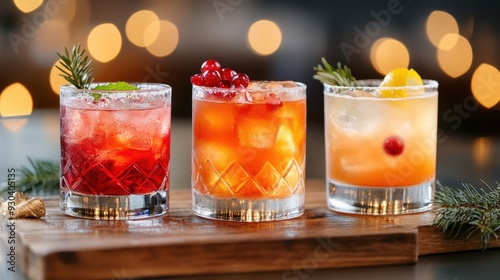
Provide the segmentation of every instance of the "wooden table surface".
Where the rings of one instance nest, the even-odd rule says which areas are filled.
[[[416,263],[421,255],[472,250],[480,250],[480,245],[475,236],[468,239],[452,239],[433,226],[434,212],[399,216],[363,216],[339,214],[326,208],[325,186],[323,180],[308,180],[306,184],[306,212],[300,217],[280,222],[247,223],[216,221],[197,217],[191,211],[191,190],[181,189],[171,191],[169,214],[160,217],[134,221],[99,221],[82,219],[66,216],[59,211],[57,198],[46,199],[47,215],[41,219],[25,219],[15,220],[18,265],[30,279],[64,279],[77,277],[83,279],[107,279],[115,277],[116,272],[127,268],[127,277],[150,277],[287,270],[302,266],[320,268],[371,266],[394,264]],[[7,241],[7,230],[3,225],[1,234],[3,242]],[[490,247],[500,247],[500,240],[493,240]],[[3,217],[2,224],[9,222]]]

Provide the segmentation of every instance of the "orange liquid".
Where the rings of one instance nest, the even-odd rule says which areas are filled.
[[[306,125],[306,102],[305,98],[294,101],[285,101],[281,107],[273,108],[265,104],[253,104],[231,103],[202,100],[193,100],[193,187],[196,192],[220,198],[228,198],[232,197],[250,199],[275,198],[285,198],[293,195],[298,188],[303,188],[305,157]]]
[[[423,98],[405,99],[368,99],[342,98],[328,95],[325,100],[325,109],[328,117],[325,124],[328,179],[333,182],[347,185],[385,187],[412,186],[435,179],[436,163],[437,111],[437,94]],[[403,152],[396,156],[387,154],[384,150],[384,140],[390,136],[397,136],[403,139],[404,147]]]
[[[396,158],[383,161],[380,159],[392,157],[384,153],[383,148],[381,143],[372,145],[364,143],[349,142],[354,148],[334,152],[330,151],[329,162],[329,177],[336,181],[352,185],[367,186],[407,186],[416,185],[431,180],[435,177],[436,163],[434,155],[436,150],[425,150],[416,141],[406,142],[405,147],[406,152]],[[367,165],[356,167],[346,167],[342,159],[347,157],[362,157]],[[361,150],[353,145],[366,145]],[[391,164],[386,164],[382,162],[391,162]],[[371,162],[374,164],[367,164]]]

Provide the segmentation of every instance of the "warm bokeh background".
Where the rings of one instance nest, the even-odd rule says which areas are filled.
[[[56,52],[63,52],[63,47],[81,43],[94,60],[94,75],[97,81],[142,81],[166,83],[173,87],[172,154],[171,186],[190,187],[191,88],[189,77],[199,71],[200,64],[207,59],[217,59],[224,65],[246,73],[253,79],[292,80],[304,82],[308,86],[307,177],[324,179],[323,87],[313,77],[313,69],[323,56],[333,63],[340,62],[349,66],[358,79],[379,78],[395,67],[413,67],[422,77],[439,81],[439,119],[437,178],[444,183],[459,186],[461,182],[497,182],[498,169],[500,124],[500,32],[499,3],[484,0],[468,1],[438,1],[386,0],[382,1],[280,0],[267,1],[247,0],[168,0],[159,1],[87,0],[1,0],[0,8],[0,183],[6,180],[7,168],[28,165],[28,157],[58,160],[60,152],[59,144],[58,89],[63,80],[53,66],[59,61]]]
[[[58,85],[63,82],[53,67],[57,60],[56,52],[62,52],[63,48],[81,42],[94,60],[94,74],[97,81],[150,81],[170,84],[174,90],[173,116],[177,118],[190,118],[191,106],[189,77],[198,71],[201,62],[209,58],[218,59],[222,64],[247,73],[254,79],[290,79],[304,82],[308,85],[309,120],[311,124],[322,124],[322,85],[312,79],[313,69],[323,55],[332,63],[339,61],[349,66],[357,78],[378,78],[394,67],[413,67],[424,77],[438,80],[440,84],[440,128],[447,132],[471,133],[481,136],[499,133],[500,112],[496,106],[500,98],[499,45],[500,35],[497,27],[499,23],[496,6],[500,5],[490,1],[397,1],[288,1],[222,0],[206,1],[196,0],[159,1],[27,0],[8,0],[0,2],[0,114],[4,117],[15,114],[27,114],[30,110],[30,99],[34,108],[50,108],[58,106]]]

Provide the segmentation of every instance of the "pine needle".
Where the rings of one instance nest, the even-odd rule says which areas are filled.
[[[66,47],[64,47],[64,55],[57,53],[61,60],[61,66],[56,65],[56,68],[60,70],[63,73],[59,75],[65,78],[65,79],[79,89],[88,89],[93,81],[92,73],[93,71],[92,60],[85,54],[85,50],[81,48],[81,44],[72,47],[71,55]]]
[[[312,77],[317,80],[318,80],[322,83],[339,86],[356,86],[358,81],[353,77],[350,69],[346,66],[342,67],[340,62],[337,63],[337,68],[335,68],[328,63],[326,59],[323,56],[321,59],[323,65],[319,64],[318,66],[313,68],[317,73]]]
[[[463,189],[455,189],[443,186],[437,181],[438,189],[435,195],[434,201],[436,205],[440,207],[434,220],[434,225],[442,227],[443,231],[449,234],[455,238],[463,234],[469,239],[474,233],[478,233],[483,250],[487,248],[490,241],[491,237],[498,238],[498,232],[500,229],[500,184],[494,187],[490,187],[484,182],[482,183],[486,186],[487,190],[482,189],[479,191],[469,184],[463,184]]]
[[[20,166],[22,167],[16,169],[15,191],[38,196],[57,194],[59,187],[60,177],[59,179],[60,169],[59,162],[37,159],[35,160],[28,158],[31,167]],[[8,192],[8,183],[3,183],[0,187],[0,196]]]

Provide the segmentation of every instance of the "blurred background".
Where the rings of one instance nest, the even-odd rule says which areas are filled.
[[[37,110],[57,109],[59,105],[58,87],[64,82],[53,65],[59,62],[56,52],[63,52],[63,47],[81,43],[94,61],[94,81],[142,81],[166,83],[173,87],[173,123],[191,120],[191,91],[190,76],[198,72],[202,62],[208,59],[217,59],[223,65],[248,74],[251,79],[292,80],[304,82],[308,87],[308,128],[322,140],[323,112],[322,84],[312,78],[314,72],[313,67],[319,64],[322,56],[332,63],[340,62],[349,66],[357,79],[381,78],[392,69],[398,67],[412,67],[424,78],[439,81],[439,132],[443,141],[453,135],[467,135],[480,140],[476,141],[483,154],[491,153],[483,147],[491,144],[491,137],[500,135],[500,75],[498,3],[490,1],[415,1],[407,0],[361,1],[222,0],[108,1],[86,0],[5,0],[0,2],[0,111],[2,131],[20,131],[27,122],[23,117]],[[40,119],[41,125],[50,121],[49,135],[58,132],[57,117],[48,120]],[[325,157],[320,151],[308,151],[308,156],[319,156],[318,161]]]

